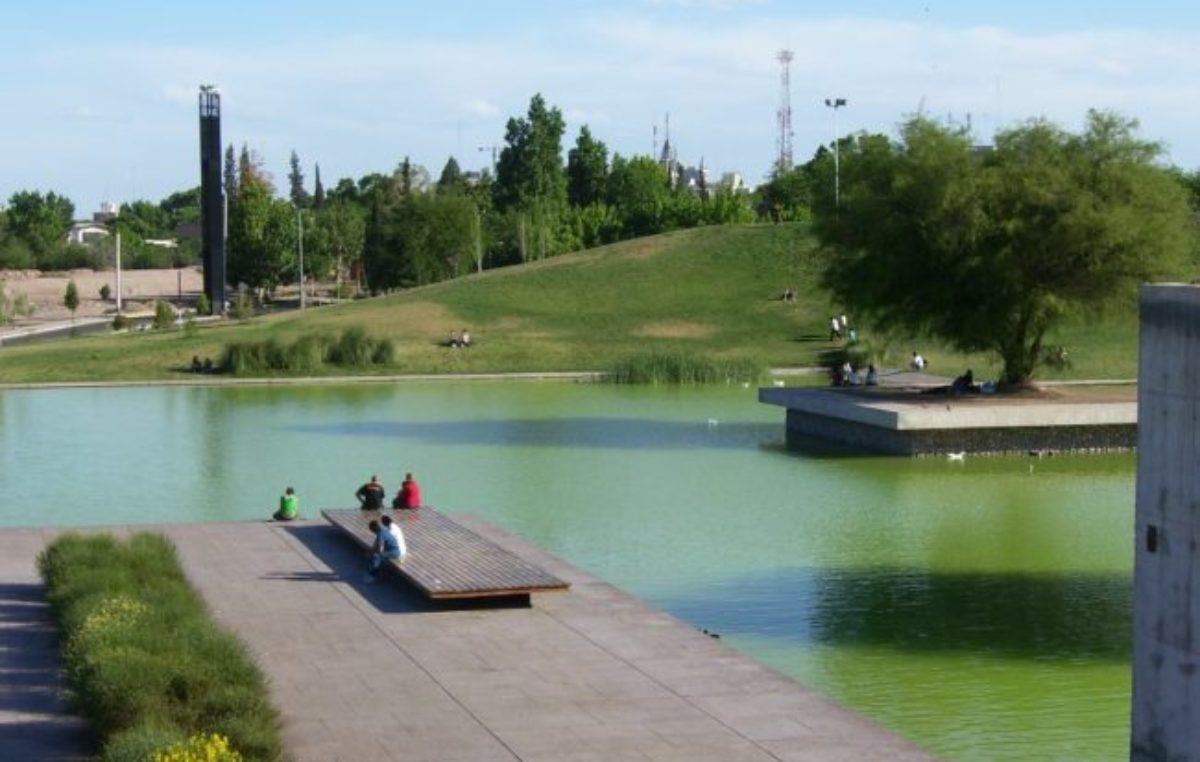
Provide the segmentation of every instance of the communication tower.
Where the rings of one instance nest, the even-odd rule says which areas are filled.
[[[781,68],[780,83],[780,105],[777,116],[779,134],[778,139],[778,155],[776,163],[777,171],[781,173],[790,170],[793,165],[793,157],[792,140],[793,136],[792,119],[792,110],[790,100],[790,64],[794,57],[792,50],[782,50],[777,53],[776,59],[780,64]]]

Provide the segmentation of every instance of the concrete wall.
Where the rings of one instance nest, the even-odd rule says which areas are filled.
[[[1141,761],[1200,761],[1200,601],[1200,371],[1200,289],[1189,286],[1145,286],[1141,296],[1138,464],[1136,519],[1134,648],[1131,759]]]
[[[859,451],[898,455],[929,455],[960,451],[981,454],[1026,453],[1030,451],[1084,452],[1128,451],[1135,447],[1137,436],[1137,424],[1060,425],[1008,427],[968,427],[936,429],[896,429],[877,426],[850,420],[789,409],[786,418],[787,447],[798,450],[804,449],[815,441],[832,442]]]

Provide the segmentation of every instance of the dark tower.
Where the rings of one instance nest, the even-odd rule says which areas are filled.
[[[222,162],[220,124],[220,94],[213,85],[200,86],[199,103],[201,175],[201,220],[204,291],[215,314],[224,313],[226,303],[225,202],[222,178]]]

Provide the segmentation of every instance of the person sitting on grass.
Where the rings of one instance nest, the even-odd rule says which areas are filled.
[[[285,493],[280,497],[279,508],[273,515],[273,520],[280,521],[288,521],[298,518],[298,499],[292,486],[288,486],[285,490]]]
[[[386,492],[377,475],[372,475],[371,480],[359,488],[355,494],[360,503],[361,509],[365,511],[377,511],[383,509],[386,496]]]
[[[469,331],[465,328],[461,330],[460,339],[460,347],[467,348],[471,346],[471,337]]]
[[[385,560],[402,560],[400,545],[396,534],[388,527],[375,520],[370,520],[368,527],[374,537],[368,564],[368,571],[364,581],[368,583],[374,583]],[[386,517],[390,523],[390,517]]]
[[[421,490],[412,473],[407,473],[400,489],[394,499],[392,505],[393,509],[398,510],[406,510],[419,508],[421,505]]]

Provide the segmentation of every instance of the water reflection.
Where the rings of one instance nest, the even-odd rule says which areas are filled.
[[[796,568],[728,581],[722,585],[722,606],[714,606],[710,591],[702,595],[655,601],[682,618],[723,634],[747,634],[809,645],[874,646],[911,651],[961,651],[1014,658],[1128,662],[1131,650],[1132,585],[1128,574],[943,573],[920,570]]]
[[[383,438],[413,440],[429,444],[601,448],[658,450],[665,449],[755,449],[767,440],[779,440],[783,433],[778,425],[759,423],[653,420],[641,418],[581,417],[550,418],[523,418],[496,420],[387,421],[351,421],[323,424],[287,426],[285,430],[318,435]]]

